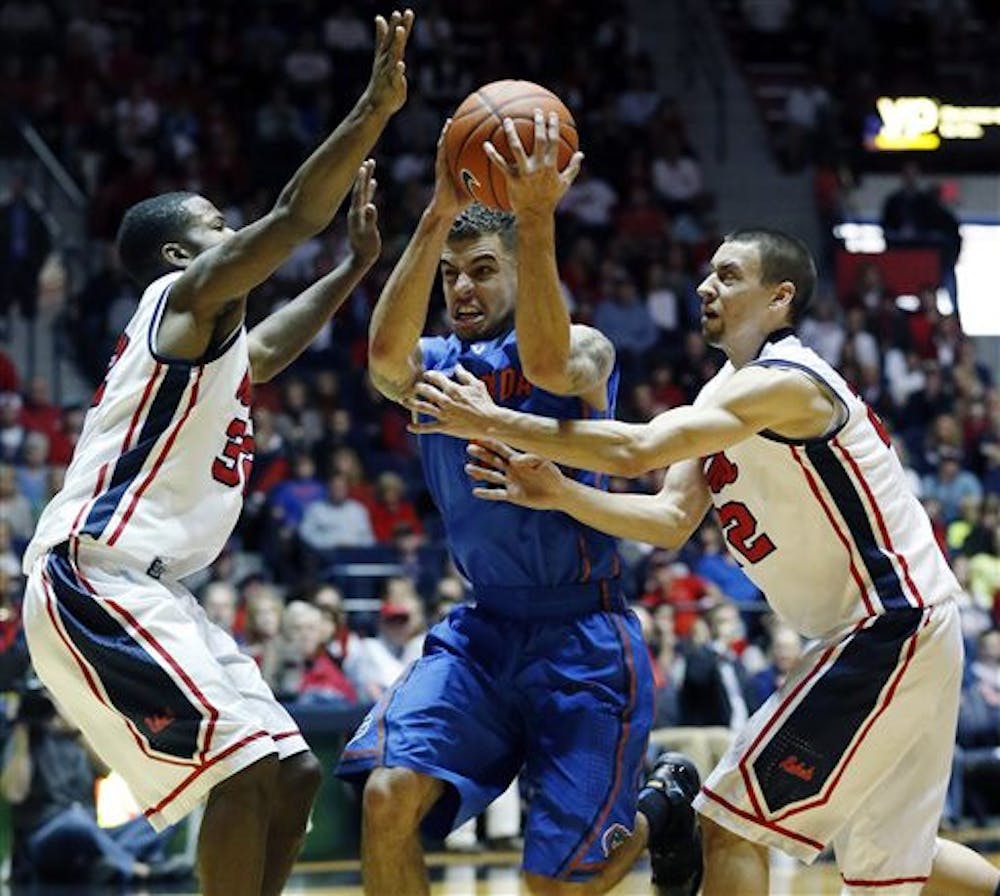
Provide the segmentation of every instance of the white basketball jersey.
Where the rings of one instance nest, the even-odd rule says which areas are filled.
[[[753,364],[800,369],[825,384],[844,406],[847,418],[824,438],[795,441],[764,432],[703,460],[703,471],[731,553],[779,614],[804,635],[818,637],[844,625],[894,609],[935,604],[957,596],[961,590],[935,540],[928,517],[912,491],[880,420],[851,390],[843,378],[789,330],[773,334]],[[703,404],[736,371],[730,362],[703,389],[695,404]]]
[[[246,330],[241,327],[199,364],[167,360],[155,352],[155,338],[170,286],[181,274],[177,271],[155,281],[144,292],[137,310],[119,340],[105,378],[95,395],[62,488],[44,510],[22,564],[27,575],[36,557],[55,544],[79,538],[124,554],[156,577],[165,574],[177,579],[214,561],[237,522],[253,460],[254,443],[250,418],[251,386]]]

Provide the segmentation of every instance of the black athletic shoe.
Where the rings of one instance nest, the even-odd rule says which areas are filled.
[[[649,778],[639,793],[638,807],[649,823],[649,848],[652,870],[652,880],[657,896],[695,896],[701,883],[703,869],[700,830],[691,804],[700,787],[700,777],[694,765],[688,757],[678,752],[667,752],[659,757]]]

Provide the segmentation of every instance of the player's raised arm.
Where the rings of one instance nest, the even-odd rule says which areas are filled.
[[[193,315],[196,326],[211,326],[221,309],[266,279],[289,255],[297,245],[327,227],[347,193],[361,163],[381,133],[392,114],[404,104],[407,91],[403,54],[413,21],[412,11],[393,12],[387,22],[382,16],[376,16],[376,46],[370,81],[353,108],[328,138],[306,160],[282,190],[272,211],[193,259],[170,291],[169,308],[173,313]],[[182,253],[184,248],[176,245],[164,250]]]
[[[248,333],[248,344],[252,382],[266,382],[286,367],[304,350],[343,303],[380,254],[381,240],[377,224],[377,210],[373,201],[376,184],[374,177],[375,163],[370,158],[360,167],[354,184],[348,216],[349,254],[335,269],[310,286],[290,302],[271,314]]]
[[[811,438],[827,432],[836,413],[832,400],[812,379],[793,370],[758,367],[740,369],[705,405],[680,407],[664,412],[643,425],[610,420],[560,420],[521,413],[495,405],[481,383],[461,369],[453,381],[434,371],[426,372],[410,405],[413,410],[436,418],[436,422],[411,424],[410,429],[418,433],[439,432],[463,438],[492,438],[574,467],[634,477],[652,469],[667,467],[678,461],[710,455],[766,429],[794,438]]]
[[[385,284],[372,314],[369,329],[369,373],[376,388],[387,397],[401,402],[406,399],[423,369],[418,343],[425,326],[430,297],[444,244],[455,217],[472,199],[457,189],[449,173],[445,159],[445,140],[451,119],[445,123],[439,138],[435,166],[435,186],[432,198],[422,215],[415,231]]]
[[[571,323],[560,289],[555,250],[555,209],[578,173],[584,156],[580,152],[574,153],[563,172],[558,170],[557,161],[560,138],[560,118],[553,110],[546,119],[540,110],[535,110],[533,152],[526,154],[512,119],[504,119],[505,135],[514,160],[509,164],[490,142],[484,146],[490,160],[506,180],[507,194],[517,221],[518,286],[515,319],[520,357],[526,377],[534,384],[557,394],[581,395],[603,410],[606,404],[605,383],[614,365],[614,349],[607,337],[592,328]]]

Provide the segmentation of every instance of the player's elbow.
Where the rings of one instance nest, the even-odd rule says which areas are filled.
[[[569,394],[571,387],[571,382],[567,364],[556,357],[530,361],[522,356],[522,371],[525,377],[531,384],[548,392],[560,395]]]

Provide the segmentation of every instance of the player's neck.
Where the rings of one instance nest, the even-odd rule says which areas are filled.
[[[789,335],[795,334],[793,328],[784,323],[772,329],[768,328],[763,330],[759,328],[753,328],[743,333],[737,334],[733,339],[727,339],[725,345],[721,346],[727,357],[737,369],[747,365],[757,358],[768,343],[777,341]]]

